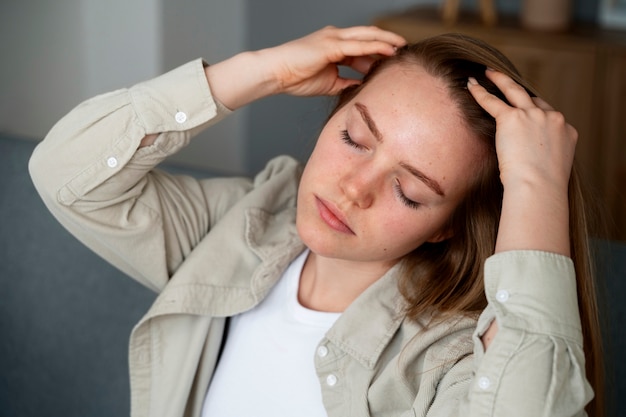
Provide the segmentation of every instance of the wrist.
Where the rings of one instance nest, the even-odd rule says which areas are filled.
[[[502,212],[496,247],[496,252],[501,252],[507,250],[540,250],[557,253],[569,256],[569,210],[568,191],[566,187],[547,182],[519,181],[505,184],[504,188]]]
[[[235,110],[261,98],[273,95],[278,93],[278,84],[274,79],[272,72],[267,70],[262,57],[263,51],[243,52],[223,61],[206,67],[205,72],[213,97],[231,110]]]
[[[516,194],[519,193],[527,193],[545,195],[563,195],[567,196],[569,184],[569,173],[566,175],[560,175],[557,173],[552,173],[545,171],[527,169],[517,173],[507,173],[501,172],[500,178],[505,192]]]

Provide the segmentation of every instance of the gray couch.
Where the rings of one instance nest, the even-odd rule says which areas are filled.
[[[0,134],[0,297],[0,416],[34,416],[91,417],[128,415],[129,406],[127,356],[127,341],[132,327],[147,309],[155,295],[126,277],[85,248],[56,223],[37,195],[27,172],[27,163],[36,142]],[[615,415],[626,415],[626,367],[621,355],[626,352],[626,302],[622,299],[626,294],[626,245],[612,242],[600,242],[603,272],[607,287],[607,312],[609,349],[607,354],[613,374],[608,386],[618,400]],[[210,175],[202,172],[185,172],[194,175]]]

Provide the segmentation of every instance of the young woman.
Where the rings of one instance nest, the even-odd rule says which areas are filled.
[[[80,105],[57,124],[33,154],[30,167],[34,182],[50,210],[77,238],[133,278],[159,292],[157,300],[132,333],[129,352],[133,416],[581,416],[594,395],[602,393],[596,304],[586,245],[584,211],[573,163],[577,132],[556,111],[533,94],[505,57],[481,42],[458,35],[440,36],[411,46],[395,34],[372,27],[328,28],[278,47],[240,54],[210,67],[199,60],[134,87],[99,96]],[[188,143],[195,133],[254,100],[277,93],[305,96],[339,94],[338,105],[330,116],[305,167],[288,157],[277,158],[253,179],[196,179],[168,175],[153,167]],[[368,75],[361,81],[339,77],[337,65],[347,65]],[[602,412],[599,396],[587,409],[591,414]]]

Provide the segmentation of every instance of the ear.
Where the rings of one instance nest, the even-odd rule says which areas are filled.
[[[438,243],[448,239],[452,237],[454,233],[453,232],[450,227],[445,227],[438,232],[437,232],[426,241],[429,243]]]

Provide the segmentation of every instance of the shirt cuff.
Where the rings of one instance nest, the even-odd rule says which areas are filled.
[[[499,327],[563,337],[570,339],[577,343],[582,343],[582,333],[578,305],[576,285],[576,277],[572,260],[565,256],[553,253],[523,250],[499,253],[488,258],[485,264],[485,289],[491,312],[495,315]]]
[[[134,86],[130,90],[133,105],[145,129],[146,134],[166,132],[187,131],[195,128],[221,116],[225,116],[231,112],[223,105],[213,99],[204,70],[206,63],[201,59],[197,59],[160,76]]]

